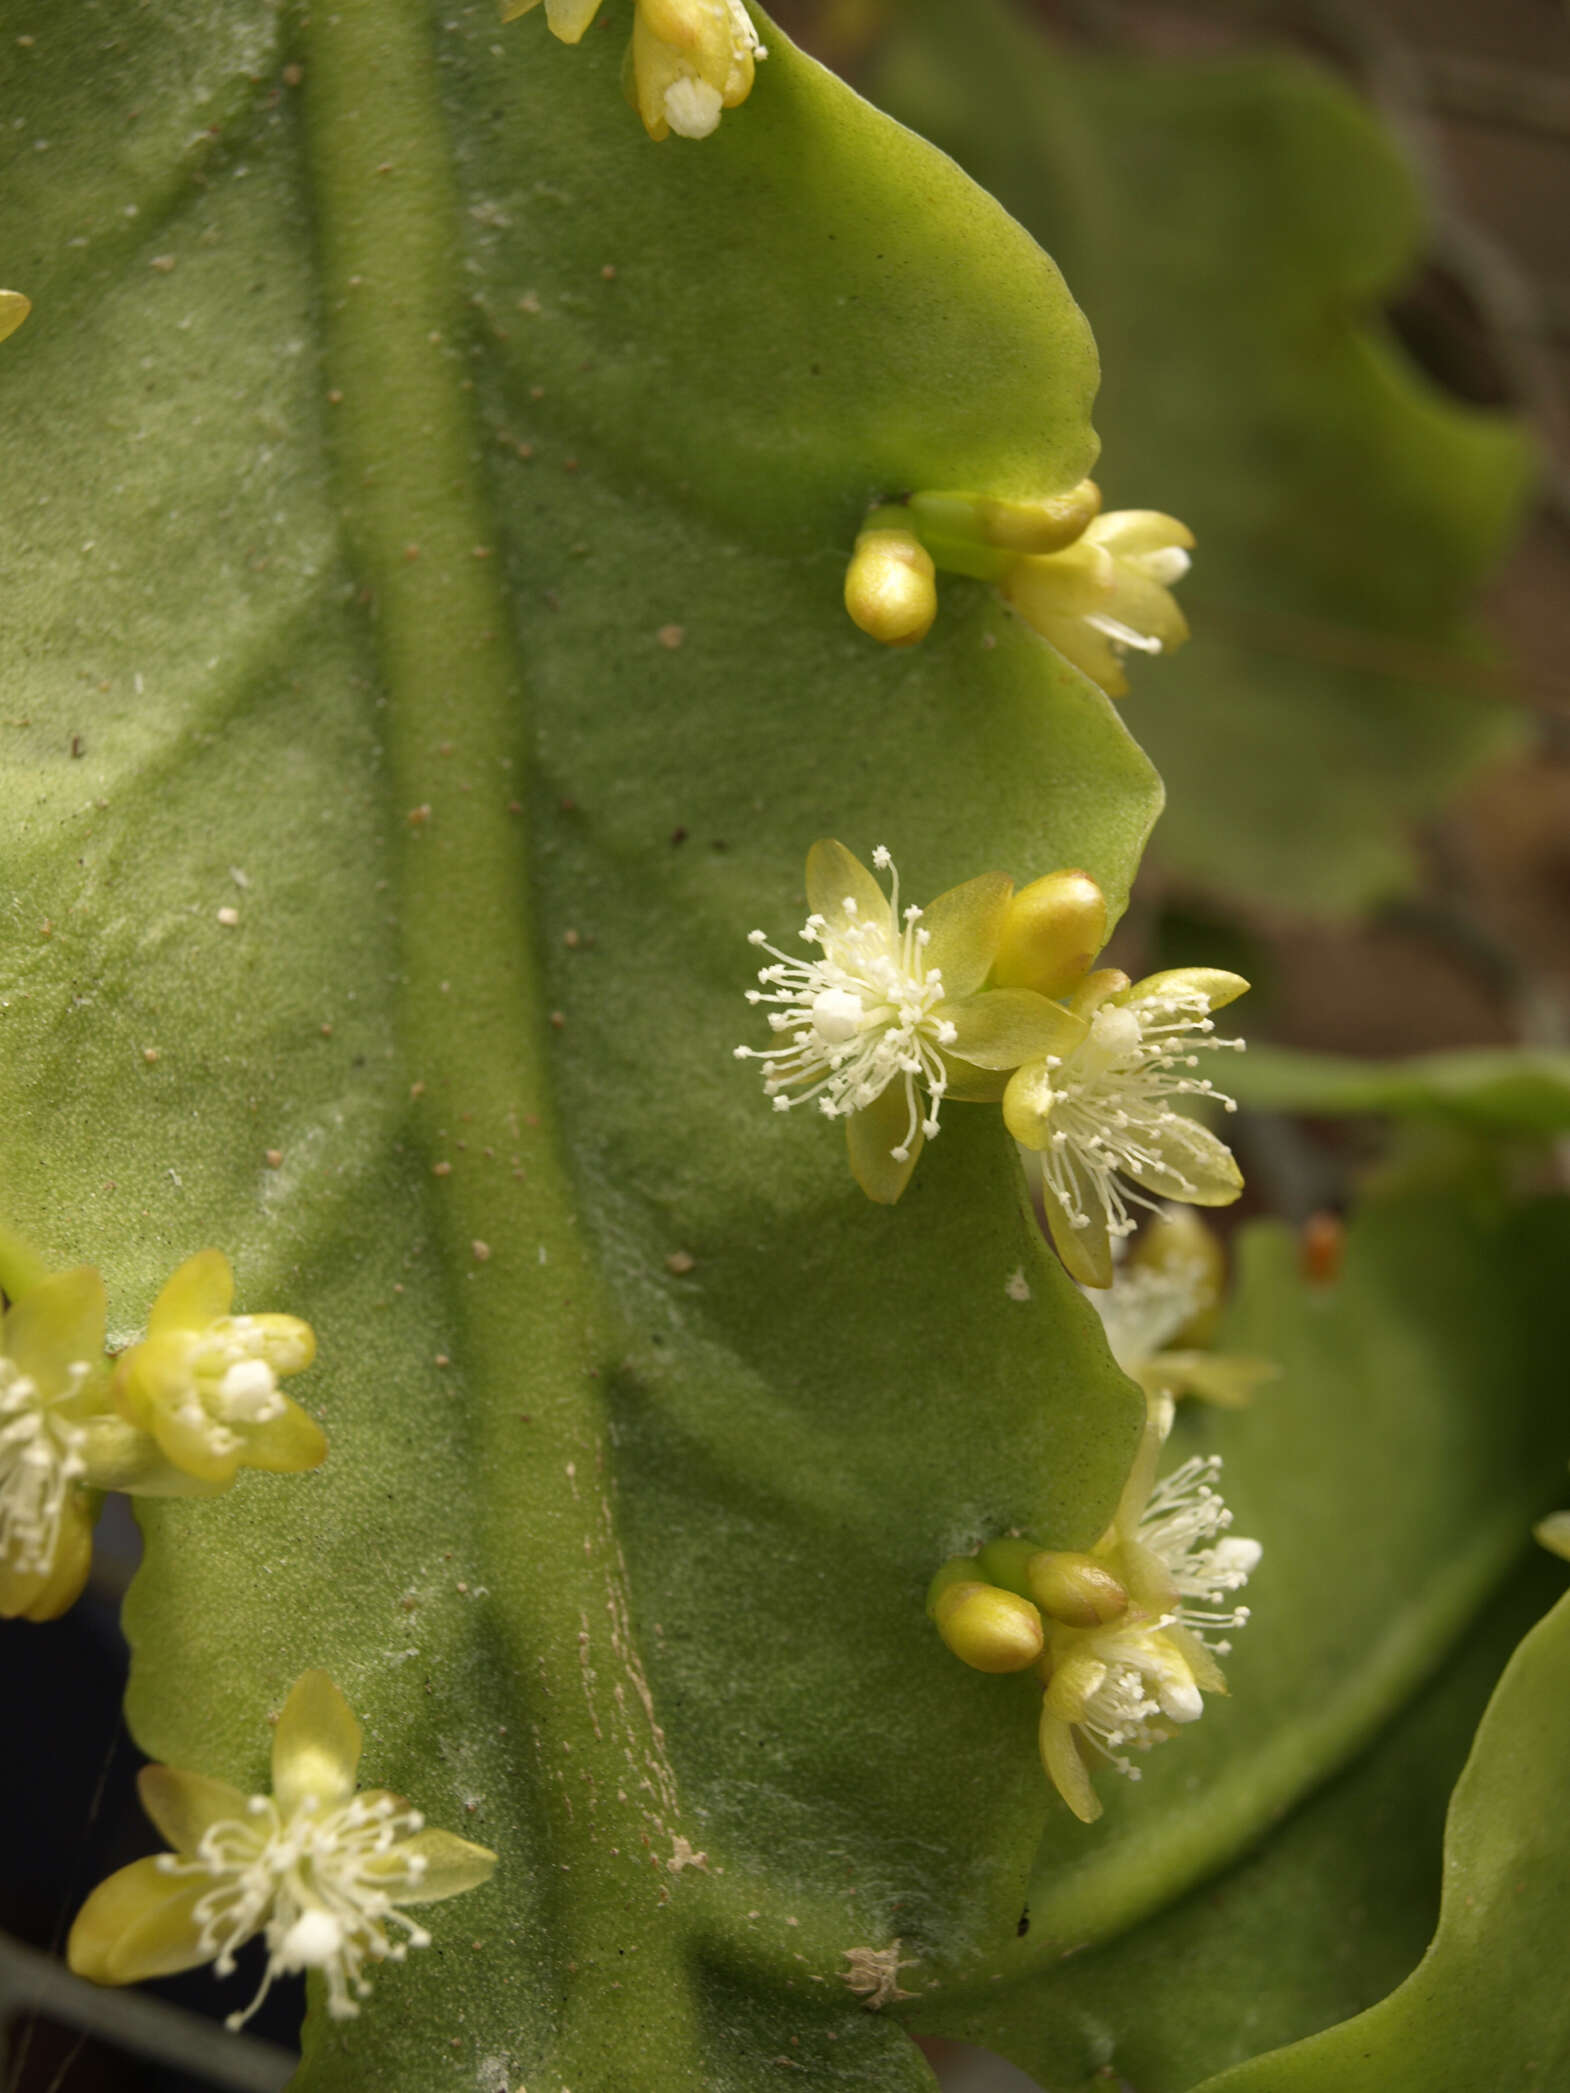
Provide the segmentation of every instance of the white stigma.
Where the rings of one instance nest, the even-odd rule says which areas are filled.
[[[663,102],[665,117],[672,131],[688,139],[701,139],[712,135],[719,125],[723,106],[720,92],[707,82],[694,76],[684,76],[670,84],[664,91]]]

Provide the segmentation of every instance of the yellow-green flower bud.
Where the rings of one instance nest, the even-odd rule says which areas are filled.
[[[999,987],[1031,989],[1050,998],[1062,997],[1086,975],[1107,936],[1107,905],[1099,885],[1085,872],[1068,868],[1039,878],[1014,896],[1006,915],[992,978]]]
[[[1127,1612],[1129,1592],[1105,1564],[1092,1555],[1071,1551],[1040,1551],[1031,1557],[1028,1569],[1028,1589],[1041,1611],[1069,1626],[1087,1628],[1107,1625]]]
[[[1033,1596],[1028,1580],[1028,1565],[1040,1551],[1040,1543],[1029,1538],[1002,1538],[987,1544],[980,1550],[976,1559],[976,1571],[989,1582],[1028,1599]]]
[[[26,319],[31,310],[30,300],[22,293],[9,290],[0,290],[0,342],[18,329]]]
[[[853,622],[868,635],[888,646],[902,647],[918,643],[930,629],[937,612],[934,562],[899,510],[877,510],[858,537],[845,577],[844,602]]]
[[[962,1661],[976,1670],[996,1675],[1024,1670],[1036,1661],[1044,1648],[1044,1632],[1037,1607],[1021,1596],[962,1573],[976,1566],[958,1560],[940,1570],[929,1591],[928,1610],[945,1644]]]
[[[1055,553],[1078,539],[1100,510],[1100,490],[1088,478],[1063,495],[1024,501],[957,493],[923,492],[911,497],[910,507],[924,538],[935,540],[975,541],[1014,554],[1033,555]]]

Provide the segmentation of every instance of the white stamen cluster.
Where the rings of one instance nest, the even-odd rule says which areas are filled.
[[[1209,1097],[1233,1112],[1237,1105],[1208,1079],[1188,1073],[1199,1066],[1196,1049],[1242,1051],[1242,1040],[1216,1037],[1208,1003],[1200,991],[1174,988],[1128,1005],[1103,1005],[1091,1018],[1088,1038],[1068,1056],[1046,1056],[1050,1126],[1042,1163],[1044,1185],[1076,1231],[1092,1225],[1075,1185],[1076,1168],[1092,1181],[1113,1239],[1129,1236],[1136,1227],[1129,1202],[1155,1211],[1158,1202],[1118,1182],[1120,1177],[1161,1179],[1172,1197],[1192,1197],[1202,1188],[1183,1174],[1185,1158],[1196,1160],[1209,1136],[1168,1101],[1175,1097]]]
[[[316,1967],[327,1975],[329,2014],[336,2019],[354,2018],[371,1985],[362,1972],[366,1961],[403,1960],[409,1947],[428,1946],[430,1935],[396,1908],[399,1895],[416,1889],[427,1869],[423,1855],[395,1856],[398,1844],[423,1828],[423,1816],[387,1796],[358,1796],[325,1811],[307,1796],[286,1820],[270,1797],[254,1796],[247,1801],[249,1821],[227,1818],[208,1827],[191,1857],[164,1854],[156,1864],[164,1874],[213,1882],[193,1908],[204,1960],[211,1959],[219,1976],[232,1974],[240,1946],[262,1931],[269,1956],[260,1987],[248,2007],[227,2017],[227,2026],[237,2030],[257,2011],[276,1976]],[[389,1923],[405,1928],[407,1939],[389,1938]]]
[[[1218,1654],[1228,1654],[1230,1642],[1212,1639],[1213,1634],[1246,1624],[1250,1609],[1226,1604],[1228,1596],[1244,1587],[1263,1553],[1257,1540],[1228,1536],[1233,1517],[1214,1485],[1222,1466],[1220,1456],[1195,1456],[1155,1484],[1136,1530],[1135,1539],[1159,1558],[1167,1570],[1180,1602],[1169,1620],[1190,1631]]]
[[[184,1425],[200,1429],[212,1454],[220,1456],[235,1452],[244,1442],[235,1425],[252,1427],[275,1420],[288,1408],[273,1367],[262,1354],[266,1339],[249,1316],[222,1317],[205,1331],[190,1363],[191,1380],[175,1414]]]
[[[1202,1711],[1202,1699],[1189,1674],[1154,1629],[1129,1629],[1102,1639],[1096,1647],[1105,1667],[1100,1681],[1086,1695],[1076,1725],[1108,1763],[1130,1780],[1139,1781],[1142,1771],[1127,1756],[1123,1746],[1145,1751],[1166,1737],[1163,1719],[1180,1723],[1195,1719]]]
[[[693,139],[708,137],[717,129],[724,107],[743,89],[743,69],[749,59],[763,60],[768,54],[740,0],[725,0],[731,48],[730,70],[722,88],[693,72],[685,72],[665,88],[662,99],[666,121],[677,135]]]
[[[86,1361],[69,1366],[66,1386],[54,1397],[44,1398],[35,1381],[9,1360],[0,1359],[0,1560],[24,1575],[46,1573],[54,1563],[62,1518],[71,1489],[86,1477],[86,1465],[82,1451],[88,1437],[83,1427],[58,1413],[80,1388],[91,1368]]]
[[[862,918],[852,897],[844,899],[842,924],[832,928],[821,914],[810,915],[799,934],[804,943],[821,947],[819,959],[791,959],[768,943],[762,931],[751,931],[748,941],[773,955],[773,963],[758,970],[759,989],[748,991],[749,1003],[774,1006],[767,1019],[779,1043],[766,1049],[735,1048],[736,1058],[761,1060],[765,1092],[781,1113],[814,1097],[825,1117],[845,1117],[872,1104],[894,1082],[903,1082],[908,1111],[907,1132],[890,1154],[905,1162],[918,1131],[934,1137],[948,1079],[940,1050],[956,1038],[954,1025],[933,1015],[944,998],[941,970],[924,964],[930,933],[921,927],[922,910],[910,906],[900,915],[898,873],[882,845],[873,854],[874,866],[891,874],[890,921]],[[926,1092],[929,1108],[924,1115],[918,1103],[918,1086]]]

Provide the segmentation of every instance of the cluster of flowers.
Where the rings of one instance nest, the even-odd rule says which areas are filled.
[[[813,845],[806,868],[809,915],[799,935],[810,957],[788,957],[754,930],[750,940],[770,955],[748,1000],[766,1011],[773,1039],[766,1048],[736,1047],[737,1058],[757,1060],[776,1112],[811,1101],[823,1116],[845,1119],[851,1169],[869,1198],[891,1204],[904,1192],[924,1142],[937,1134],[943,1100],[999,1103],[1015,1139],[1039,1157],[1048,1227],[1067,1268],[1083,1284],[1106,1288],[1112,1281],[1115,1246],[1136,1227],[1131,1209],[1164,1199],[1215,1207],[1235,1200],[1243,1182],[1228,1148],[1178,1103],[1203,1100],[1233,1106],[1198,1069],[1200,1054],[1242,1044],[1216,1035],[1212,1014],[1247,990],[1240,976],[1209,969],[1180,969],[1132,982],[1120,970],[1092,966],[1108,928],[1106,901],[1095,882],[1080,870],[1055,871],[1017,892],[1008,874],[986,873],[938,897],[928,908],[901,907],[897,874],[886,848],[874,851],[874,866],[889,873],[889,893],[843,845],[828,839]]]
[[[768,55],[741,0],[636,0],[633,29],[624,76],[627,98],[637,110],[651,139],[663,142],[672,132],[689,139],[706,138],[717,129],[723,111],[745,102],[752,89],[756,62]],[[563,43],[578,44],[597,14],[602,0],[544,0],[548,27]],[[507,22],[533,10],[541,0],[501,0],[502,19]]]
[[[289,1314],[233,1315],[233,1273],[223,1254],[208,1249],[179,1266],[151,1308],[146,1337],[111,1361],[105,1358],[106,1297],[101,1276],[88,1266],[45,1277],[21,1290],[0,1324],[0,1614],[46,1622],[76,1600],[89,1573],[98,1492],[207,1497],[228,1490],[242,1467],[289,1474],[317,1467],[328,1450],[320,1427],[278,1385],[313,1362],[316,1341],[309,1325]],[[273,1748],[274,1796],[250,1797],[207,1775],[151,1765],[139,1776],[144,1807],[175,1850],[121,1870],[93,1892],[74,1925],[67,1952],[76,1973],[108,1985],[134,1982],[211,1962],[228,1975],[242,1943],[261,1933],[268,1951],[261,1991],[233,2026],[248,2018],[278,1973],[322,1970],[333,2017],[357,2014],[366,1962],[401,1958],[429,1937],[398,1908],[447,1898],[486,1879],[496,1856],[451,1834],[432,1830],[395,1795],[355,1792],[360,1730],[332,1680],[316,1670],[298,1680],[279,1718]]]
[[[1027,503],[960,494],[920,493],[872,511],[858,536],[845,579],[845,606],[858,627],[888,646],[910,646],[925,637],[937,614],[936,571],[940,569],[996,583],[1004,599],[1060,653],[1115,699],[1129,688],[1123,665],[1128,649],[1153,655],[1174,650],[1186,640],[1189,631],[1170,589],[1188,570],[1195,538],[1183,523],[1158,511],[1135,510],[1100,513],[1100,490],[1088,478],[1065,495]]]
[[[1234,1599],[1262,1556],[1259,1542],[1230,1535],[1231,1516],[1215,1486],[1221,1464],[1217,1456],[1192,1457],[1159,1482],[1155,1468],[1174,1415],[1172,1397],[1151,1396],[1144,1438],[1110,1526],[1089,1552],[1049,1550],[1026,1538],[1003,1539],[941,1567],[928,1593],[928,1610],[947,1646],[969,1666],[991,1674],[1035,1669],[1044,1689],[1038,1744],[1046,1774],[1075,1815],[1089,1824],[1103,1812],[1089,1775],[1098,1760],[1137,1781],[1140,1770],[1127,1752],[1147,1750],[1203,1714],[1203,1695],[1227,1690],[1217,1658],[1231,1649],[1224,1633],[1245,1624],[1249,1612]]]
[[[322,1430],[278,1385],[311,1364],[316,1344],[310,1326],[291,1315],[232,1315],[233,1273],[224,1255],[209,1249],[186,1261],[170,1279],[151,1310],[146,1338],[109,1363],[105,1357],[106,1296],[101,1276],[88,1266],[44,1278],[21,1294],[0,1325],[0,1615],[43,1621],[62,1614],[77,1598],[89,1572],[97,1493],[109,1490],[159,1496],[211,1496],[230,1488],[242,1466],[286,1474],[315,1468],[327,1454]]]

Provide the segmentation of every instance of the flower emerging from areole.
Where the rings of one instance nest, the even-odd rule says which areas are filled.
[[[88,1478],[88,1411],[93,1407],[90,1385],[101,1373],[106,1309],[103,1285],[96,1271],[84,1267],[44,1279],[30,1289],[8,1310],[0,1336],[0,1616],[47,1620],[66,1610],[80,1593],[90,1567],[92,1522],[83,1488]]]
[[[826,839],[814,845],[806,864],[810,913],[799,936],[818,956],[792,959],[753,930],[749,941],[772,955],[747,1000],[766,1009],[776,1043],[764,1049],[736,1047],[736,1057],[761,1062],[765,1092],[782,1113],[811,1099],[826,1118],[845,1118],[853,1172],[869,1197],[890,1204],[902,1193],[924,1140],[936,1135],[944,1096],[982,1102],[1003,1095],[1003,1073],[1056,1040],[1064,1011],[1026,988],[982,990],[999,948],[1013,887],[1007,874],[985,874],[941,895],[928,909],[899,906],[899,878],[885,847],[874,851],[874,865],[891,877],[889,894],[843,845]]]
[[[660,142],[672,133],[695,140],[713,134],[725,109],[737,106],[751,93],[756,62],[768,56],[742,0],[637,0],[627,76],[628,98],[637,109],[651,138]],[[569,45],[579,42],[598,12],[600,0],[545,0],[548,28]],[[531,11],[541,0],[501,0],[504,22]]]
[[[1077,541],[1062,551],[1020,559],[1001,582],[1005,598],[1046,639],[1112,697],[1123,696],[1129,688],[1122,660],[1129,649],[1151,654],[1173,651],[1188,638],[1188,626],[1169,590],[1188,570],[1194,535],[1176,519],[1153,511],[1116,511],[1095,517]]]
[[[1135,1230],[1129,1204],[1152,1208],[1159,1197],[1197,1205],[1228,1205],[1243,1185],[1231,1152],[1210,1130],[1172,1105],[1175,1098],[1211,1098],[1230,1111],[1235,1103],[1197,1074],[1199,1051],[1241,1050],[1242,1041],[1216,1037],[1211,1013],[1247,990],[1241,977],[1209,969],[1184,969],[1153,975],[1131,986],[1116,972],[1089,976],[1069,1008],[1058,1007],[1059,1035],[1050,1051],[1015,1070],[1003,1098],[1004,1118],[1018,1141],[1040,1153],[1046,1215],[1052,1238],[1072,1276],[1088,1286],[1107,1287],[1113,1279],[1112,1242]]]
[[[227,1485],[241,1465],[285,1473],[316,1467],[325,1456],[327,1442],[315,1422],[279,1388],[279,1380],[311,1365],[316,1343],[309,1325],[287,1314],[230,1315],[234,1283],[228,1259],[214,1249],[187,1259],[164,1287],[149,1316],[148,1337],[125,1354],[115,1372],[114,1397],[127,1420],[152,1435],[167,1460],[186,1474],[213,1485]]]
[[[1115,1362],[1150,1395],[1193,1396],[1229,1409],[1244,1406],[1258,1387],[1275,1376],[1279,1369],[1267,1359],[1207,1349],[1220,1315],[1225,1266],[1221,1245],[1197,1213],[1179,1206],[1165,1206],[1143,1226],[1128,1257],[1115,1256],[1111,1287],[1086,1291],[1101,1321]]]
[[[73,1926],[67,1951],[72,1971],[99,1983],[124,1985],[213,1962],[217,1975],[231,1974],[239,1947],[260,1933],[269,1954],[260,1988],[246,2010],[228,2016],[236,2028],[253,2014],[276,1976],[314,1969],[324,1973],[332,2018],[354,2017],[367,1990],[366,1964],[403,1959],[409,1947],[428,1946],[430,1935],[402,1909],[441,1900],[484,1883],[495,1867],[496,1855],[451,1833],[425,1828],[421,1814],[387,1791],[355,1792],[362,1733],[341,1694],[326,1672],[310,1670],[296,1682],[279,1717],[272,1748],[274,1794],[249,1797],[222,1781],[157,1765],[144,1768],[138,1782],[145,1809],[175,1850],[123,1868],[94,1890]]]
[[[1133,1780],[1140,1775],[1127,1750],[1144,1751],[1203,1714],[1203,1693],[1227,1690],[1217,1659],[1231,1649],[1225,1635],[1250,1617],[1234,1600],[1261,1559],[1259,1543],[1229,1534],[1232,1517],[1215,1486],[1222,1463],[1214,1456],[1192,1457],[1159,1483],[1151,1478],[1173,1414],[1169,1399],[1153,1400],[1144,1441],[1111,1526],[1090,1557],[1127,1593],[1128,1607],[1112,1619],[1085,1626],[1058,1621],[1050,1630],[1041,1669],[1047,1683],[1039,1745],[1047,1773],[1075,1814],[1089,1823],[1102,1813],[1085,1764],[1086,1749]]]

